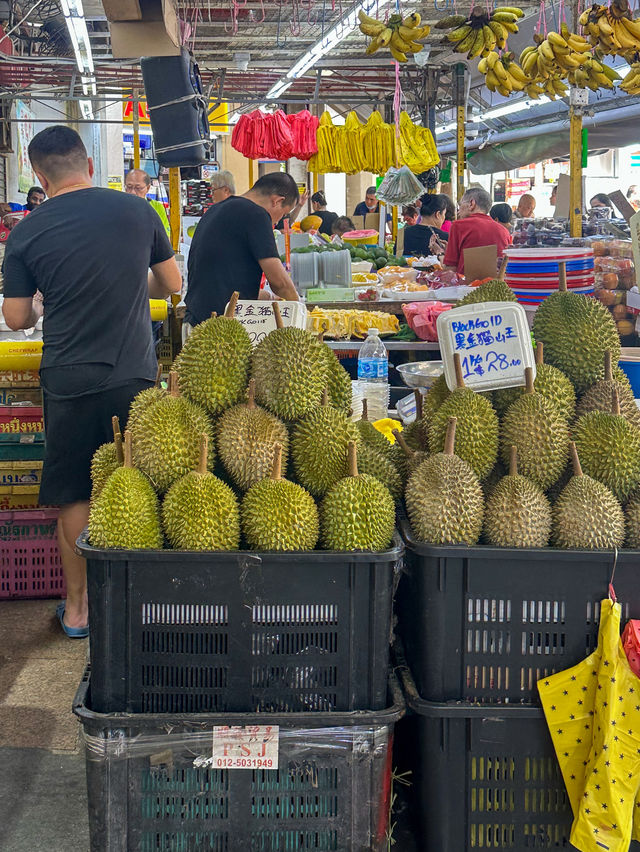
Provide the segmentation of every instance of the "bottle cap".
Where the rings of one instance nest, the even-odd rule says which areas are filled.
[[[368,335],[373,334],[377,335],[379,334],[379,330],[376,328],[369,328],[368,331]]]

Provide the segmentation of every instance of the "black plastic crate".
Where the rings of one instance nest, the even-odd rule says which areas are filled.
[[[420,695],[431,701],[466,700],[482,703],[538,703],[537,680],[578,663],[596,648],[601,600],[607,595],[609,581],[615,566],[614,587],[623,608],[623,623],[630,618],[640,618],[640,551],[573,551],[554,549],[517,549],[482,546],[434,546],[414,541],[407,519],[400,518],[400,528],[406,545],[405,574],[400,581],[397,597],[398,628]]]
[[[330,552],[288,553],[144,551],[99,550],[88,546],[85,534],[78,542],[79,551],[87,558],[93,707],[100,712],[267,712],[376,710],[385,707],[394,584],[404,552],[399,536],[387,552]]]
[[[85,740],[91,852],[279,852],[316,850],[324,852],[387,852],[393,729],[404,712],[404,702],[396,679],[390,681],[390,707],[378,712],[265,714],[199,714],[187,715],[135,714],[100,714],[92,711],[88,674],[79,687],[73,710],[82,722]],[[248,726],[279,725],[278,769],[220,769],[209,766],[214,725]]]

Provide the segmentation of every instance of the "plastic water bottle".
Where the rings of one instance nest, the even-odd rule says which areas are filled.
[[[379,336],[379,329],[370,327],[367,338],[360,349],[358,360],[358,379],[363,393],[363,397],[367,399],[368,419],[372,422],[387,417],[390,391],[388,383],[388,356],[386,348]]]

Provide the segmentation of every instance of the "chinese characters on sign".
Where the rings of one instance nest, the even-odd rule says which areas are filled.
[[[445,377],[449,389],[453,390],[456,386],[454,363],[454,355],[459,353],[465,385],[477,390],[490,390],[496,388],[523,385],[525,367],[535,367],[530,334],[524,309],[516,303],[493,302],[466,306],[445,312],[438,317],[437,323],[438,335],[442,353]]]
[[[273,303],[268,301],[238,300],[235,311],[235,318],[240,321],[248,332],[252,345],[255,346],[277,327],[273,310]],[[306,328],[306,308],[302,303],[294,302],[279,301],[280,314],[285,326],[294,326],[302,328]]]

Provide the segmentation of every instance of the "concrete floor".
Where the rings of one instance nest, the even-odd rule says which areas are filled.
[[[65,638],[55,618],[56,601],[2,601],[0,609],[0,852],[90,852],[84,762],[80,725],[71,711],[72,702],[86,663],[89,642]],[[394,813],[393,852],[417,852],[408,824],[408,807],[405,789],[397,785],[398,798]]]

